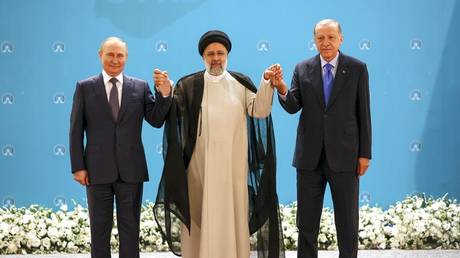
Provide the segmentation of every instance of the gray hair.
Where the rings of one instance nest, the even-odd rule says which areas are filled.
[[[333,25],[337,26],[340,35],[341,33],[342,35],[342,30],[339,22],[333,19],[324,19],[320,21],[314,26],[313,35],[316,35],[316,29],[318,26],[329,25]]]
[[[111,36],[107,38],[101,43],[99,50],[100,53],[102,51],[105,44],[110,41],[115,41],[120,43],[124,45],[126,52],[127,54],[128,52],[128,48],[126,42],[125,42],[120,38],[115,36]]]

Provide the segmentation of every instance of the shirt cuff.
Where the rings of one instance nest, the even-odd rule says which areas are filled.
[[[283,95],[278,92],[279,97],[284,101],[286,101],[288,91],[285,91],[287,92]]]

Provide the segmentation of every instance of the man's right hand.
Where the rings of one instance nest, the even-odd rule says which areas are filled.
[[[89,185],[89,181],[88,172],[85,170],[80,170],[73,173],[74,180],[78,182],[82,185]]]
[[[165,97],[169,96],[171,91],[172,85],[168,75],[168,72],[166,71],[162,71],[158,69],[154,69],[153,78],[155,87],[159,90],[163,97]]]

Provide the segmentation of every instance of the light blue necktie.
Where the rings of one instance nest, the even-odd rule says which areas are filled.
[[[333,81],[334,78],[333,77],[332,71],[333,65],[332,65],[329,63],[328,63],[324,65],[324,66],[326,70],[323,77],[323,83],[324,97],[325,105],[327,106],[332,89]]]

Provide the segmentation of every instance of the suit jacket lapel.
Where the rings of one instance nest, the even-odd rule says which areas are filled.
[[[126,111],[128,107],[129,97],[132,95],[133,89],[133,83],[130,79],[123,75],[123,76],[122,96],[120,110],[118,116],[118,121],[121,121],[122,116],[123,116]]]
[[[308,65],[311,65],[311,68],[309,70],[309,75],[308,75],[312,83],[314,90],[316,93],[317,99],[320,105],[323,109],[325,108],[324,95],[323,87],[322,70],[321,63],[319,55],[317,55],[313,62]]]
[[[93,88],[94,93],[96,97],[96,101],[100,104],[107,114],[113,119],[113,115],[108,101],[108,97],[106,92],[102,74],[101,73],[97,79],[96,78],[95,84]]]
[[[338,65],[333,83],[333,85],[331,95],[328,104],[326,108],[327,109],[331,106],[332,106],[338,95],[341,89],[342,89],[346,82],[348,78],[348,76],[350,72],[348,68],[347,61],[347,57],[341,53],[340,53]]]

